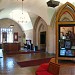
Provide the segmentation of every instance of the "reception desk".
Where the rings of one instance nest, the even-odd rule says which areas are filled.
[[[8,53],[15,52],[19,51],[20,49],[20,43],[3,43],[3,50]]]

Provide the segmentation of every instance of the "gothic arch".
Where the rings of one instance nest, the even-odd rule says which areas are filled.
[[[61,6],[61,10],[60,8],[59,10],[56,17],[57,23],[59,21],[64,12],[68,12],[71,16],[73,19],[74,21],[75,19],[75,8],[71,3],[67,2],[65,4]]]
[[[34,39],[33,37],[34,46],[37,45],[38,45],[39,50],[40,48],[40,34],[41,30],[44,31],[42,30],[47,31],[45,32],[48,33],[47,29],[48,31],[47,26],[46,22],[41,18],[39,16],[35,22],[35,24],[33,28],[33,35]],[[47,38],[47,34],[46,34],[46,35]],[[43,28],[45,29],[42,29]]]
[[[37,18],[33,27],[33,46],[37,45],[36,44],[36,29],[38,24],[41,17],[37,16],[39,17]]]
[[[62,9],[64,10],[60,13],[59,18],[59,22],[61,18],[61,16],[62,16],[67,13],[71,16],[74,21],[75,19],[75,15],[73,11],[72,13],[72,10],[68,8],[64,8],[66,9]]]

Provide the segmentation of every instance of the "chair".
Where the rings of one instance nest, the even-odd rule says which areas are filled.
[[[40,65],[36,71],[36,75],[59,75],[60,65],[55,63],[54,59],[55,61],[54,57],[53,59],[51,59],[49,63],[45,63]]]
[[[51,62],[55,63],[55,57],[53,57],[50,59],[50,63]]]
[[[50,62],[48,68],[48,72],[52,74],[53,75],[59,75],[59,73],[60,65],[52,62]]]

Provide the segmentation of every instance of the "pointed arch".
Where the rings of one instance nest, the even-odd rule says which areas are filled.
[[[69,8],[66,8],[60,13],[58,21],[59,20],[62,18],[60,17],[64,15],[63,14],[69,13],[73,20],[75,20],[75,13],[70,10]]]
[[[38,49],[40,49],[40,32],[44,31],[46,31],[46,36],[47,38],[48,31],[48,27],[45,21],[40,17],[38,17],[35,22],[33,29],[33,42],[34,46],[37,45],[38,45]],[[46,41],[46,49],[47,47],[47,39]],[[43,31],[41,31],[41,30],[42,30]]]
[[[41,17],[39,16],[38,16],[33,27],[33,44],[35,47],[36,43],[36,31],[38,23]]]
[[[57,22],[59,21],[62,14],[62,13],[66,11],[72,16],[73,20],[75,20],[74,16],[75,18],[75,8],[71,3],[67,2],[63,5],[62,5],[57,14],[56,18]]]

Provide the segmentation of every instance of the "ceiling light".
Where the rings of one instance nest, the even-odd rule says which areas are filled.
[[[58,1],[51,0],[47,2],[47,6],[49,7],[53,7],[53,8],[59,5],[60,2]]]
[[[23,11],[23,1],[25,0],[22,0],[22,11],[21,15],[20,20],[17,21],[21,23],[27,22],[26,23],[28,22],[26,21],[25,20],[25,19]],[[17,1],[18,1],[19,0],[17,0]]]

